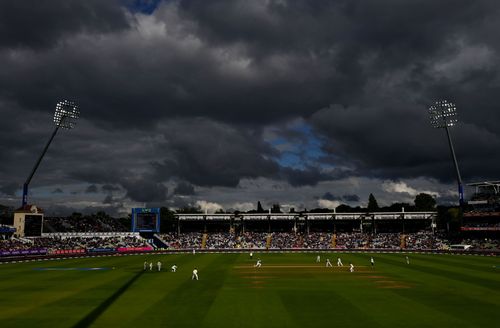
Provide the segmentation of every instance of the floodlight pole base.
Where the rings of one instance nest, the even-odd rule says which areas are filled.
[[[28,185],[29,184],[25,183],[23,185],[22,203],[22,207],[24,207],[27,203],[28,189]]]

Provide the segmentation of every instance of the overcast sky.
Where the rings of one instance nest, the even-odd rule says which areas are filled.
[[[366,205],[369,193],[373,193],[382,206],[401,201],[412,202],[418,192],[432,193],[440,203],[456,202],[456,182],[445,133],[429,126],[427,107],[442,98],[457,104],[460,123],[451,130],[464,182],[500,179],[500,112],[497,105],[500,98],[499,51],[500,5],[498,1],[451,0],[447,1],[348,0],[336,1],[237,0],[157,1],[48,0],[44,1],[0,1],[0,204],[19,206],[21,201],[21,187],[53,129],[52,117],[57,101],[71,99],[80,105],[81,117],[73,131],[60,130],[31,183],[29,202],[38,204],[50,214],[64,214],[75,210],[87,212],[103,209],[111,213],[126,213],[134,206],[199,206],[210,211],[217,208],[247,210],[255,208],[259,199],[265,208],[274,203],[297,209],[335,206],[342,202],[353,206]]]

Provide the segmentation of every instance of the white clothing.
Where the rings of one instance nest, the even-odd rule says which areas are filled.
[[[174,264],[171,268],[172,273],[173,272],[176,272],[177,266],[175,265]]]
[[[329,259],[327,259],[326,262],[326,267],[332,267],[332,265]]]
[[[161,271],[161,268],[162,264],[159,260],[157,263],[158,272],[159,271]]]
[[[149,265],[150,271],[154,270],[153,269],[153,265],[152,261]]]
[[[254,266],[255,267],[261,267],[261,261],[260,258]]]
[[[198,276],[197,272],[198,274],[198,270],[196,269],[194,269],[192,273],[192,280],[199,280]]]
[[[343,266],[343,264],[340,258],[338,258],[337,262],[337,266]]]
[[[350,272],[354,272],[354,268],[353,264],[350,264]]]
[[[316,259],[316,261],[318,264],[321,260],[320,256],[318,255]]]

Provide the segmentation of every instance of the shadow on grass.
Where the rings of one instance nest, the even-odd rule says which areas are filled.
[[[83,318],[72,327],[76,328],[88,327],[105,311],[125,292],[145,271],[140,271],[126,283],[121,287],[107,299],[103,302],[91,312]]]

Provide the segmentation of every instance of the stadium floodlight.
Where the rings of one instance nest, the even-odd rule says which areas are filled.
[[[445,100],[441,100],[436,102],[435,104],[429,107],[429,112],[431,125],[436,128],[444,128],[451,127],[457,124],[458,121],[457,116],[457,112],[455,104],[452,103]]]
[[[70,129],[75,128],[76,122],[80,115],[79,109],[75,102],[67,100],[64,100],[57,103],[55,112],[53,120],[56,126],[52,134],[44,148],[42,152],[34,166],[30,174],[23,185],[22,204],[23,208],[27,204],[28,188],[30,182],[49,147],[52,141],[60,128],[66,129]]]
[[[447,136],[451,154],[455,169],[457,178],[459,197],[459,202],[461,206],[464,204],[464,198],[463,185],[461,176],[452,141],[450,133],[449,128],[454,126],[458,122],[456,105],[453,103],[446,100],[435,101],[435,104],[429,107],[430,123],[435,128],[441,128],[445,129]]]
[[[56,126],[65,129],[70,129],[74,128],[76,124],[76,120],[78,119],[80,114],[78,106],[72,101],[64,100],[56,104],[56,110],[54,114],[54,122]]]

